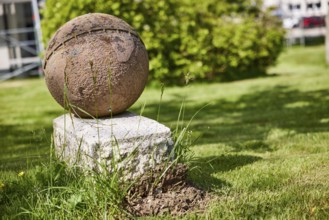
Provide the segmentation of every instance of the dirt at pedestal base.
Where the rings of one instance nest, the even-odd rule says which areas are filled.
[[[167,171],[163,177],[164,178],[159,178],[164,171],[164,167],[159,167],[151,174],[145,176],[130,190],[126,199],[127,209],[133,216],[159,216],[164,215],[181,216],[190,211],[195,212],[202,212],[205,208],[210,199],[210,195],[204,191],[193,186],[187,180],[187,167],[182,164],[177,164],[175,167]]]

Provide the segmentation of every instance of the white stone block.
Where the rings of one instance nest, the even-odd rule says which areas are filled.
[[[119,167],[124,169],[126,178],[135,178],[148,171],[158,164],[166,160],[173,143],[171,137],[171,132],[169,128],[153,120],[128,112],[110,118],[92,119],[81,119],[69,114],[62,115],[54,120],[54,142],[56,155],[62,160],[66,161],[70,165],[77,165],[89,169],[99,171],[106,167],[109,171],[112,169],[111,164],[114,160]]]

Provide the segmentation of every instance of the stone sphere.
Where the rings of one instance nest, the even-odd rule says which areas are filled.
[[[63,25],[55,34],[50,41],[44,59],[43,66],[46,83],[51,94],[57,102],[65,108],[71,110],[74,115],[81,117],[102,117],[109,116],[123,112],[133,104],[139,97],[144,89],[148,76],[148,56],[144,45],[137,32],[124,21],[116,17],[110,15],[98,13],[94,13],[77,17]]]

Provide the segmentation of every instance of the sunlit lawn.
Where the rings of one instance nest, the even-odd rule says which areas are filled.
[[[183,101],[185,105],[185,120],[189,120],[199,109],[204,108],[194,119],[190,128],[196,141],[192,148],[196,158],[192,165],[198,167],[190,173],[191,180],[197,185],[219,196],[202,216],[212,219],[257,218],[299,219],[304,218],[329,219],[329,69],[324,62],[324,46],[302,48],[290,48],[281,57],[277,66],[271,69],[268,77],[240,81],[228,83],[198,84],[193,83],[185,87],[166,88],[161,104],[159,121],[173,128]],[[63,113],[62,109],[51,97],[42,79],[32,79],[30,80],[15,80],[0,83],[0,182],[5,183],[17,177],[17,172],[33,170],[35,165],[48,160],[53,119]],[[142,96],[130,110],[139,113],[144,104],[147,105],[142,115],[156,119],[161,91],[155,88],[147,88]],[[9,207],[19,203],[3,202],[0,188],[0,215],[12,215],[20,211],[20,207]],[[27,191],[22,197],[30,195]]]

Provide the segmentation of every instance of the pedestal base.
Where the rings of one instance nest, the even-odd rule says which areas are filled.
[[[129,112],[125,112],[112,118],[96,119],[81,119],[69,114],[63,115],[55,119],[53,123],[54,129],[54,137],[55,153],[60,159],[65,161],[70,165],[77,165],[81,167],[98,171],[105,168],[111,171],[113,162],[120,168],[125,168],[125,178],[135,178],[141,175],[166,160],[172,145],[171,133],[169,128],[153,120]]]

